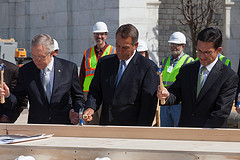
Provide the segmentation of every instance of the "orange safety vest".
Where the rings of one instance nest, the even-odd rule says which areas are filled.
[[[85,73],[85,77],[83,85],[83,90],[84,92],[88,92],[89,91],[89,87],[94,75],[94,74],[97,64],[98,61],[95,51],[94,47],[88,48],[90,49],[85,50],[84,57],[85,55],[85,69],[86,69]],[[115,47],[114,47],[110,45],[105,49],[105,50],[102,55],[101,57],[111,54],[113,54],[117,51],[115,51]]]

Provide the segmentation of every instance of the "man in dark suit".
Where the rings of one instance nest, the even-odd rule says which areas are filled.
[[[39,34],[34,37],[32,41],[31,48],[32,55],[33,61],[26,64],[19,69],[19,74],[17,84],[14,90],[13,94],[10,94],[7,86],[5,84],[5,91],[1,91],[1,95],[5,95],[6,99],[5,106],[14,108],[17,103],[21,103],[23,97],[28,96],[30,105],[29,110],[28,123],[41,123],[64,124],[70,124],[70,122],[77,125],[78,119],[78,114],[79,108],[84,107],[84,103],[83,94],[80,87],[80,83],[78,77],[77,68],[76,64],[53,56],[54,53],[53,48],[53,39],[47,34]]]
[[[8,85],[11,92],[12,92],[15,86],[16,86],[18,74],[18,66],[12,63],[2,59],[0,59],[0,64],[3,64],[4,70],[4,82]],[[27,107],[27,101],[25,98],[24,104],[17,110],[12,110],[4,107],[3,104],[0,104],[0,122],[10,122],[12,123],[16,121],[16,120],[19,116],[22,109]]]
[[[235,72],[225,65],[219,60],[217,55],[221,52],[222,48],[221,46],[222,42],[222,35],[220,30],[211,27],[203,30],[199,33],[197,38],[198,42],[197,50],[198,54],[199,60],[188,64],[182,67],[175,81],[168,90],[165,87],[162,91],[159,86],[158,95],[158,99],[166,99],[166,105],[182,102],[182,109],[180,119],[179,126],[184,127],[206,127],[210,128],[221,127],[227,127],[227,119],[230,113],[233,103],[234,98],[236,93],[238,78]]]
[[[238,72],[239,80],[237,92],[235,100],[236,111],[240,114],[240,94],[239,96],[240,92],[240,59],[239,57],[239,61]]]
[[[91,121],[94,113],[102,102],[102,110],[100,118],[100,125],[136,125],[149,126],[151,125],[155,115],[157,100],[156,95],[157,91],[157,87],[159,83],[159,78],[157,74],[158,67],[150,60],[142,56],[135,51],[138,45],[138,31],[132,24],[127,24],[119,27],[116,33],[116,50],[117,54],[109,55],[99,59],[94,77],[91,83],[85,110],[83,115],[88,115],[88,119],[85,121]]]

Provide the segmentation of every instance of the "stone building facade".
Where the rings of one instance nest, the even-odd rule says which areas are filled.
[[[238,65],[238,61],[240,56],[240,52],[238,48],[240,41],[240,0],[220,0],[217,2],[221,3],[221,4],[214,15],[214,20],[218,24],[213,27],[218,27],[222,31],[223,35],[223,49],[222,53],[226,56],[231,60],[233,64],[233,68],[236,72]],[[160,61],[165,57],[169,55],[169,46],[167,42],[171,34],[176,31],[181,31],[186,35],[187,39],[187,44],[185,48],[185,52],[192,56],[191,39],[189,38],[190,34],[188,25],[183,25],[178,21],[180,20],[184,21],[184,18],[179,8],[180,4],[179,0],[161,0],[161,3],[159,7],[159,48],[158,46],[159,53],[159,57]]]
[[[171,34],[176,31],[181,31],[187,35],[187,43],[185,52],[192,56],[191,45],[191,41],[189,37],[189,29],[187,25],[183,26],[179,21],[185,19],[178,8],[180,4],[179,0],[93,0],[0,0],[0,37],[5,39],[14,38],[18,43],[18,47],[26,48],[29,53],[31,40],[36,34],[43,33],[48,33],[52,36],[59,42],[60,50],[59,57],[75,62],[79,67],[82,59],[84,50],[94,45],[92,30],[92,26],[98,21],[104,21],[108,26],[109,31],[107,43],[115,46],[115,33],[117,28],[121,25],[127,23],[132,23],[137,27],[140,33],[140,38],[146,41],[148,45],[150,53],[150,57],[156,64],[169,54],[169,46],[167,42]],[[236,70],[240,53],[238,47],[240,43],[240,4],[239,0],[218,0],[222,2],[222,6],[214,17],[218,22],[218,26],[223,32],[224,41],[223,46],[223,54],[227,56],[233,63],[233,69]]]
[[[169,46],[168,41],[171,34],[176,31],[180,31],[180,32],[184,33],[187,39],[187,43],[185,47],[184,52],[192,56],[192,43],[191,39],[189,26],[186,24],[186,20],[181,12],[181,5],[179,0],[161,0],[161,4],[159,7],[159,58],[162,59],[165,57],[169,55]],[[214,17],[214,21],[217,21],[217,27],[221,30],[223,31],[224,9],[223,11],[224,5],[223,1],[221,6],[220,4],[219,7],[213,17]],[[181,24],[183,23],[187,25],[185,25]]]
[[[239,63],[240,53],[239,47],[240,43],[240,1],[238,0],[225,0],[225,4],[224,9],[225,7],[224,14],[224,32],[223,49],[223,53],[232,61],[234,70],[237,71],[238,63]]]
[[[98,21],[103,21],[107,24],[109,32],[107,42],[112,45],[115,45],[115,32],[120,25],[127,23],[131,23],[137,27],[140,33],[140,38],[147,41],[151,53],[150,58],[158,64],[158,28],[157,24],[158,20],[158,12],[159,0],[76,0],[0,0],[0,38],[14,38],[18,43],[18,47],[26,48],[29,53],[31,40],[36,34],[43,33],[48,33],[58,41],[60,49],[59,57],[75,62],[79,67],[84,53],[84,50],[94,45],[94,42],[92,30],[92,26]]]

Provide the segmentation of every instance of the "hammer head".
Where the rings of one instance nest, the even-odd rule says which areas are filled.
[[[4,69],[5,68],[6,68],[5,64],[3,63],[1,63],[0,66],[0,70],[3,71]]]
[[[162,72],[162,65],[160,65],[158,71],[157,70],[157,75],[160,75]]]

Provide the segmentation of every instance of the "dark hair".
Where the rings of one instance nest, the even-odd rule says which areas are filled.
[[[144,51],[145,53],[145,57],[148,58],[149,58],[149,52],[148,51]]]
[[[208,28],[203,29],[199,34],[198,33],[197,40],[199,40],[205,42],[213,42],[214,44],[215,49],[218,49],[216,48],[221,47],[222,43],[222,35],[221,31],[217,28],[210,27]]]
[[[132,45],[136,45],[135,44],[138,40],[138,36],[139,34],[137,29],[134,25],[130,24],[126,24],[121,26],[117,29],[116,35],[117,37],[117,34],[120,34],[122,38],[125,38],[123,39],[130,37],[132,38]]]
[[[46,47],[46,52],[49,53],[52,51],[53,51],[54,47],[54,42],[52,38],[49,34],[39,34],[35,36],[32,40],[31,46],[33,46],[42,45]]]

